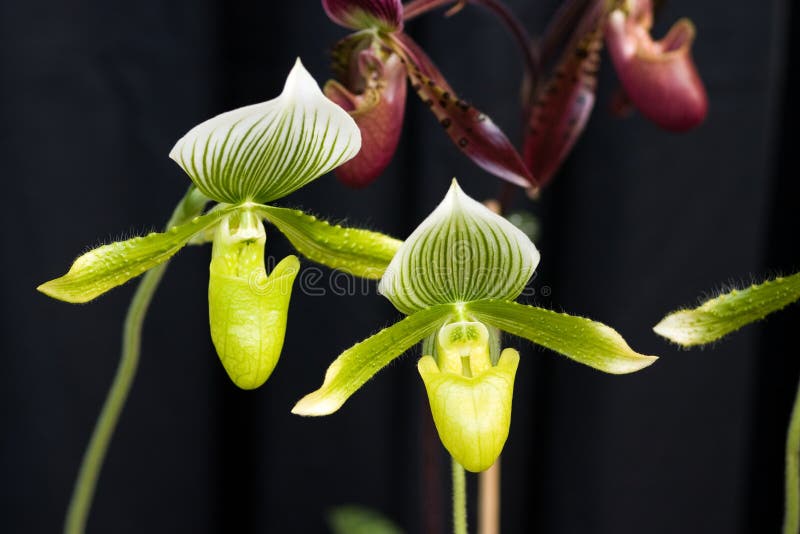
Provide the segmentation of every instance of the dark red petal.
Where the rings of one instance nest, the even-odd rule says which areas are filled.
[[[369,49],[359,53],[359,63],[367,81],[367,89],[361,94],[353,94],[337,81],[330,81],[325,85],[324,92],[332,100],[349,112],[359,126],[362,136],[362,148],[356,157],[339,167],[335,171],[338,178],[347,185],[354,187],[363,187],[370,184],[383,172],[390,162],[396,150],[402,128],[406,96],[405,68],[398,56],[394,54],[390,55],[384,64]]]
[[[663,128],[674,131],[684,131],[698,126],[705,118],[708,108],[707,94],[692,59],[691,46],[695,36],[694,25],[687,19],[678,20],[662,41],[653,41],[650,32],[652,17],[652,6],[649,0],[634,0],[634,9],[627,15],[621,10],[614,11],[609,15],[605,29],[606,42],[621,83],[630,99],[642,114]]]
[[[384,31],[393,31],[403,29],[403,8],[401,0],[322,0],[323,8],[331,19],[338,24],[351,29],[358,30],[377,28]]]
[[[589,13],[576,32],[576,36],[566,49],[552,76],[541,88],[537,94],[530,114],[524,142],[524,160],[540,186],[546,185],[552,178],[579,138],[593,109],[602,44],[601,19],[598,13]]]
[[[530,187],[534,185],[534,180],[517,151],[500,129],[484,114],[459,98],[427,55],[405,34],[399,33],[392,35],[388,43],[403,60],[406,64],[408,75],[414,89],[423,101],[431,110],[456,146],[475,163],[489,173],[522,187]]]

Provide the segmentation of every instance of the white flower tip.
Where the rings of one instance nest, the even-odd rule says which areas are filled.
[[[293,96],[312,97],[316,98],[323,96],[320,88],[317,82],[304,66],[299,56],[287,77],[281,97],[282,96]]]
[[[615,362],[607,366],[608,367],[603,370],[608,373],[617,375],[628,374],[639,371],[651,365],[659,359],[657,356],[645,355],[638,355],[638,354],[629,360]]]
[[[342,404],[330,396],[322,396],[317,392],[312,392],[298,401],[291,411],[294,415],[309,416],[323,416],[332,414],[340,408]]]
[[[692,321],[688,320],[686,312],[677,312],[664,317],[658,324],[653,327],[653,331],[657,334],[679,345],[688,346],[702,344],[703,342],[697,328],[692,328]]]

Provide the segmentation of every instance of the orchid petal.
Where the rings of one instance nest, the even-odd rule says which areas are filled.
[[[473,377],[467,377],[440,369],[432,356],[424,356],[418,363],[418,370],[425,385],[433,418],[441,441],[453,458],[469,471],[479,472],[491,467],[500,455],[509,433],[514,381],[519,361],[519,353],[512,349],[504,349],[496,365]]]
[[[294,256],[288,256],[276,265],[268,277],[264,265],[264,247],[266,238],[263,225],[252,212],[241,212],[223,220],[215,235],[210,271],[208,295],[209,303],[209,318],[211,337],[221,362],[232,381],[241,389],[254,389],[262,385],[270,375],[278,361],[283,345],[292,284],[299,271],[299,260]],[[232,217],[237,226],[233,228]]]
[[[381,233],[355,228],[344,228],[318,219],[301,211],[269,206],[259,206],[260,213],[283,233],[300,253],[313,261],[363,278],[380,279],[402,242]]]
[[[489,117],[458,97],[432,62],[417,44],[407,36],[401,33],[391,35],[388,43],[404,61],[412,86],[422,100],[430,109],[455,145],[476,164],[487,172],[522,187],[530,187],[535,185],[534,180],[514,146]]]
[[[627,95],[643,115],[665,129],[675,131],[684,131],[698,126],[706,118],[708,103],[706,92],[692,59],[691,48],[696,33],[693,24],[687,19],[678,20],[662,41],[653,41],[650,32],[652,21],[652,0],[628,0],[628,15],[619,8],[610,14],[606,23],[605,34],[611,58]]]
[[[337,177],[346,184],[353,187],[362,187],[368,185],[381,174],[389,164],[396,150],[402,128],[406,99],[406,70],[399,57],[392,53],[384,63],[380,62],[372,50],[362,50],[359,59],[370,58],[371,71],[363,73],[367,86],[362,94],[354,94],[337,81],[329,81],[324,88],[325,95],[349,112],[360,129],[363,142],[361,150],[357,156],[339,167],[336,171]]]
[[[455,311],[453,305],[442,305],[423,310],[410,316],[346,350],[331,364],[326,372],[323,385],[317,390],[305,396],[295,406],[291,412],[299,415],[314,416],[328,415],[338,410],[350,396],[362,386],[376,373],[425,337],[434,333]]]
[[[466,303],[464,311],[474,319],[513,335],[524,338],[568,357],[578,362],[598,370],[613,374],[624,374],[638,371],[650,365],[658,359],[654,356],[642,355],[632,350],[618,332],[603,324],[584,318],[511,302],[491,300]]]
[[[768,315],[800,300],[800,272],[787,277],[782,277],[740,290],[734,290],[707,301],[697,308],[677,311],[668,315],[653,328],[656,333],[682,346],[694,346],[713,342],[746,325],[764,318]]]
[[[219,223],[220,219],[238,208],[229,207],[192,218],[189,222],[171,228],[163,233],[152,233],[148,235],[106,245],[94,249],[77,258],[67,273],[61,277],[42,284],[37,289],[55,299],[73,303],[83,303],[91,300],[156,266],[167,261],[194,236]]]
[[[298,60],[288,77],[281,96],[263,103],[247,106],[217,116],[195,127],[176,143],[170,155],[188,174],[200,191],[218,202],[237,203],[247,201],[268,202],[285,196],[354,157],[360,148],[361,138],[357,125],[344,110],[324,96],[316,82]]]
[[[594,105],[600,59],[599,53],[602,47],[601,18],[593,13],[589,13],[593,18],[583,29],[579,28],[578,37],[572,46],[568,47],[552,76],[537,94],[532,107],[524,142],[524,160],[539,185],[544,186],[550,181],[572,149],[585,127]]]
[[[466,195],[455,180],[442,202],[405,241],[389,265],[379,285],[379,292],[388,298],[396,308],[407,314],[438,304],[459,303],[489,298],[514,299],[519,295],[532,275],[540,259],[539,252],[525,234],[505,219]]]
[[[401,0],[322,0],[323,8],[331,20],[347,28],[355,30],[377,29],[381,31],[390,32],[402,29],[403,25],[403,6]]]

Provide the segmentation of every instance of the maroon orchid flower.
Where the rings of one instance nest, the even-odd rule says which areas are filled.
[[[704,120],[708,107],[706,92],[693,62],[691,48],[695,35],[694,25],[687,19],[682,19],[675,23],[665,37],[659,41],[653,41],[650,32],[653,20],[653,0],[628,0],[624,6],[611,12],[605,24],[605,33],[610,55],[622,84],[631,101],[642,114],[663,128],[672,131],[684,131],[694,128]]]
[[[691,47],[694,36],[694,26],[686,19],[679,20],[662,41],[653,41],[650,32],[653,16],[652,0],[618,0],[610,5],[604,0],[573,0],[566,5],[542,41],[542,55],[545,60],[555,47],[553,43],[570,27],[574,27],[550,76],[533,88],[524,148],[525,161],[540,186],[549,182],[582,133],[594,105],[600,54],[604,37],[623,89],[616,97],[616,106],[620,111],[628,102],[658,126],[671,131],[686,131],[702,123],[707,113],[708,105],[705,89],[692,60]]]
[[[325,94],[349,112],[361,129],[363,141],[362,149],[357,157],[337,169],[337,176],[346,184],[357,187],[368,185],[387,167],[397,147],[402,126],[406,96],[406,77],[418,95],[431,110],[454,144],[475,163],[488,172],[519,186],[531,187],[536,183],[518,152],[504,134],[486,115],[460,99],[428,56],[403,30],[403,6],[400,0],[322,0],[323,8],[333,21],[357,32],[340,41],[334,49],[334,68],[336,80],[328,82],[324,89]]]

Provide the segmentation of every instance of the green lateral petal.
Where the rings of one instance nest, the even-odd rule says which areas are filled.
[[[659,358],[653,356],[641,355],[631,349],[619,333],[604,324],[584,318],[511,302],[485,300],[466,304],[465,311],[476,319],[509,333],[526,339],[564,355],[578,362],[601,371],[614,374],[624,374],[634,372],[650,365]]]
[[[258,211],[281,231],[301,254],[315,262],[361,277],[371,279],[380,279],[402,242],[383,234],[362,229],[346,228],[320,220],[299,210],[294,210],[269,206],[261,206]]]
[[[379,291],[401,311],[408,314],[433,305],[487,299],[513,300],[521,293],[539,262],[539,252],[527,236],[512,224],[465,194],[454,179],[451,187],[441,204],[425,219],[400,248],[387,269],[379,285]]]
[[[151,268],[168,260],[194,236],[218,223],[220,219],[237,208],[230,207],[196,217],[184,224],[174,227],[163,233],[155,233],[99,247],[77,258],[67,273],[63,276],[40,285],[37,289],[55,299],[73,303],[82,303],[87,302],[141,274]]]
[[[292,286],[299,269],[299,260],[294,256],[285,257],[267,277],[264,265],[265,235],[263,225],[253,213],[246,212],[223,220],[215,237],[209,280],[209,319],[212,340],[222,363],[231,380],[241,389],[254,389],[262,385],[270,375],[278,361],[283,345]],[[231,218],[238,218],[238,228],[232,229]]]
[[[241,108],[219,115],[195,127],[176,143],[170,155],[187,173],[200,190],[211,198],[221,202],[238,203],[247,201],[268,202],[285,196],[354,157],[361,147],[360,130],[348,113],[325,97],[317,84],[298,59],[288,77],[281,96],[269,101]]]
[[[653,328],[656,333],[680,345],[691,346],[710,343],[748,324],[762,319],[769,314],[779,310],[800,299],[800,272],[787,277],[780,277],[745,289],[732,291],[707,301],[697,308],[677,311],[668,315]]]
[[[376,373],[419,341],[435,332],[455,311],[452,305],[443,305],[420,311],[385,329],[345,351],[330,365],[326,373],[323,385],[317,390],[307,395],[296,404],[291,412],[298,415],[315,416],[328,415],[339,409],[343,403]]]

